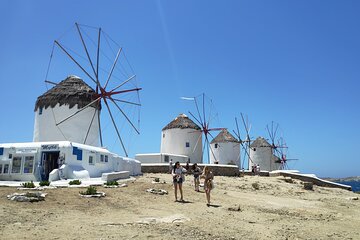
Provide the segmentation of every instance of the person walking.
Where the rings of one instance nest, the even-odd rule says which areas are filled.
[[[204,178],[204,187],[206,195],[207,201],[207,206],[210,206],[210,195],[211,191],[213,188],[214,187],[213,182],[214,176],[209,167],[207,166],[206,165],[203,172],[203,176],[202,174],[201,178]]]
[[[194,181],[195,191],[199,192],[200,178],[201,173],[202,175],[202,171],[200,167],[199,168],[196,162],[192,167],[193,168],[192,171],[193,171]]]
[[[173,179],[174,189],[175,197],[175,201],[178,201],[177,195],[177,191],[179,187],[180,195],[180,201],[184,201],[183,199],[183,195],[182,184],[185,178],[184,179],[184,174],[186,171],[186,169],[182,167],[178,161],[177,161],[174,166],[172,173]]]
[[[169,163],[169,172],[171,175],[173,168],[173,160],[171,159]]]

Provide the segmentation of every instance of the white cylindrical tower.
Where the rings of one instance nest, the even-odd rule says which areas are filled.
[[[211,142],[209,151],[210,153],[210,163],[226,164],[231,165],[237,165],[240,169],[240,162],[241,164],[240,157],[240,144],[238,140],[231,134],[229,133],[227,129],[223,129]]]
[[[61,123],[60,122],[78,111],[92,102],[97,98],[96,92],[82,80],[78,77],[74,76],[70,76],[37,98],[35,109],[35,117],[33,142],[52,141],[61,141],[65,140],[94,146],[99,146],[99,123],[98,121],[101,108],[100,102],[91,105],[65,121]]]
[[[161,140],[161,147],[160,152],[170,154],[184,155],[188,156],[188,160],[192,163],[202,163],[202,135],[201,128],[190,119],[184,114],[179,114],[179,116],[177,117],[162,129]]]
[[[272,148],[271,144],[270,144],[262,137],[258,137],[250,146],[250,157],[252,161],[249,161],[249,170],[251,170],[252,166],[259,164],[260,168],[260,170],[270,171],[277,170],[279,169],[280,165],[277,160],[279,159],[277,157],[273,155]]]

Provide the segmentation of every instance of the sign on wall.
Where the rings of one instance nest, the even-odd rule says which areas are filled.
[[[49,144],[45,145],[42,145],[41,148],[42,151],[58,151],[59,149],[59,145],[57,144]]]

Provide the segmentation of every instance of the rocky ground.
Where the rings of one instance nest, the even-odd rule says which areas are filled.
[[[304,190],[301,182],[297,180],[286,182],[283,177],[267,177],[249,176],[237,178],[233,177],[215,177],[216,186],[212,193],[212,206],[207,207],[204,192],[197,193],[193,190],[192,177],[188,176],[184,184],[185,203],[175,202],[170,174],[146,174],[127,182],[128,186],[120,188],[110,188],[96,187],[107,194],[105,198],[83,198],[78,194],[85,189],[69,188],[47,189],[45,201],[31,203],[10,201],[6,196],[13,193],[26,191],[8,187],[0,187],[0,239],[162,239],[360,239],[360,200],[355,200],[360,195],[344,190],[319,187],[315,186],[313,191]],[[169,194],[161,195],[145,192],[150,188],[167,190]],[[162,183],[153,183],[155,178],[159,178]]]

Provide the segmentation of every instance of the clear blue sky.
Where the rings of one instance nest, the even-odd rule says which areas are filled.
[[[291,165],[303,172],[326,176],[340,177],[360,175],[359,139],[360,133],[360,27],[360,1],[252,1],[149,1],[35,1],[1,0],[0,5],[2,12],[0,19],[0,73],[2,108],[0,122],[0,143],[32,141],[34,118],[33,108],[37,97],[46,91],[44,81],[53,41],[77,22],[88,25],[101,27],[115,40],[123,46],[141,84],[141,135],[131,140],[130,157],[137,153],[160,152],[160,130],[180,113],[187,113],[192,107],[191,103],[180,100],[180,96],[195,96],[204,93],[213,100],[219,119],[216,127],[227,127],[231,132],[235,127],[234,119],[242,112],[248,115],[252,126],[251,137],[267,136],[266,125],[272,121],[279,123],[284,137],[289,147],[289,157],[300,159]],[[120,148],[115,147],[114,152],[122,153]],[[64,78],[71,73],[64,72]]]

